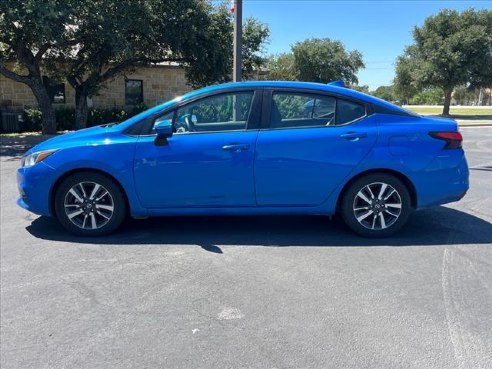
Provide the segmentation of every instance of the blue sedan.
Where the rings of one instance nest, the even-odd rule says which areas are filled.
[[[347,226],[360,235],[370,237],[388,236],[400,230],[413,210],[456,201],[464,196],[469,186],[469,173],[457,123],[449,119],[419,116],[382,100],[337,85],[294,82],[245,82],[218,85],[192,92],[146,111],[121,123],[98,126],[55,137],[32,148],[24,156],[17,177],[20,194],[17,204],[33,213],[56,217],[66,230],[79,235],[104,235],[116,230],[127,216],[138,218],[153,216],[302,214],[331,215],[340,214]]]

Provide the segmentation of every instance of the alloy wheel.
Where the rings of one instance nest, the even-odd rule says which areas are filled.
[[[353,212],[356,219],[363,227],[372,230],[383,230],[389,228],[397,221],[401,214],[402,210],[402,200],[400,195],[396,189],[388,183],[380,182],[375,182],[366,185],[358,191],[354,199],[353,206]]]
[[[65,195],[64,202],[64,208],[67,218],[76,226],[81,229],[94,230],[104,227],[111,219],[114,213],[114,203],[113,198],[108,190],[100,184],[95,182],[79,182],[72,186]]]

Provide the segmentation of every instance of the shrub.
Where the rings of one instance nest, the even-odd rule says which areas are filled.
[[[72,130],[74,125],[75,119],[75,108],[64,107],[62,108],[57,108],[55,111],[57,126],[57,130],[59,131],[68,130]]]
[[[35,108],[29,108],[24,110],[25,116],[25,127],[27,131],[40,131],[42,128],[41,121],[42,123],[42,114],[40,110]]]
[[[442,105],[444,101],[444,93],[442,89],[438,88],[433,88],[431,89],[427,89],[418,93],[410,99],[410,105]]]
[[[136,106],[125,108],[121,107],[107,108],[89,108],[87,127],[116,122],[120,122],[133,116],[147,109],[147,108],[143,103]],[[55,108],[55,113],[57,125],[57,130],[61,131],[66,130],[73,130],[75,121],[75,109],[70,107]],[[36,108],[28,108],[24,110],[25,120],[25,126],[27,131],[40,131],[42,127],[42,114],[40,110]]]

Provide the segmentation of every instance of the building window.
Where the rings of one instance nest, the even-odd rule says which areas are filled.
[[[137,105],[143,103],[143,80],[126,79],[125,82],[125,105]]]
[[[52,103],[57,103],[64,104],[65,102],[65,84],[52,79],[46,76],[43,76],[43,82],[47,90],[50,97]]]

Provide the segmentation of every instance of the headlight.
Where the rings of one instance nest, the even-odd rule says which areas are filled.
[[[56,149],[52,149],[54,150],[48,150],[36,152],[23,157],[21,164],[22,167],[29,167],[34,165],[42,161],[57,151],[59,151]]]

